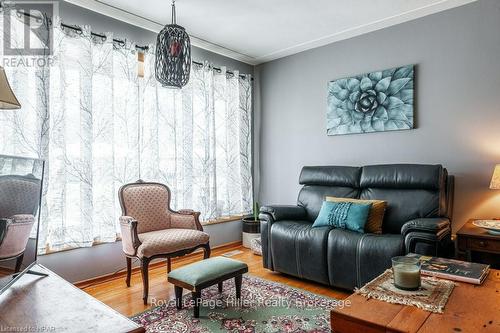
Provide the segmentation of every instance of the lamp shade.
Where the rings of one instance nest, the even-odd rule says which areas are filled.
[[[19,102],[13,92],[7,79],[6,74],[4,68],[0,66],[0,109],[19,109],[21,106]]]
[[[490,189],[500,189],[500,164],[499,164],[497,165],[496,165],[494,170],[490,185]]]

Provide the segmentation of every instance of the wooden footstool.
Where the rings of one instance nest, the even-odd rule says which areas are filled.
[[[202,289],[218,284],[219,292],[222,292],[223,281],[233,278],[235,279],[236,293],[236,298],[239,299],[241,295],[242,274],[248,273],[248,267],[245,263],[232,259],[224,257],[213,257],[175,269],[168,274],[168,281],[175,286],[176,305],[178,309],[182,309],[182,298],[183,288],[191,291],[194,303],[194,317],[199,318],[199,308],[201,300],[201,293]]]

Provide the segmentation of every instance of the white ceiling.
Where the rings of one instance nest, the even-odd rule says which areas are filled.
[[[307,1],[285,0],[176,0],[177,23],[185,27],[191,37],[194,45],[252,64],[261,63],[393,25],[472,2],[477,0],[312,0]],[[170,0],[66,0],[72,3],[156,32],[165,24],[169,23],[171,17]]]

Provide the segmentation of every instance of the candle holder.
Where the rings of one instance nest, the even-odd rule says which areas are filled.
[[[411,291],[419,289],[421,285],[421,278],[420,274],[421,264],[418,258],[407,257],[403,256],[400,256],[392,258],[392,265],[394,280],[394,284],[398,289],[407,290]]]

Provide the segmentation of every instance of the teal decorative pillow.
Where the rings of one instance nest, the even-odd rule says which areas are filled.
[[[319,214],[312,227],[328,226],[332,226],[336,228],[346,229],[361,233],[363,233],[365,225],[367,221],[372,204],[368,203],[342,202],[338,202],[324,201]]]

